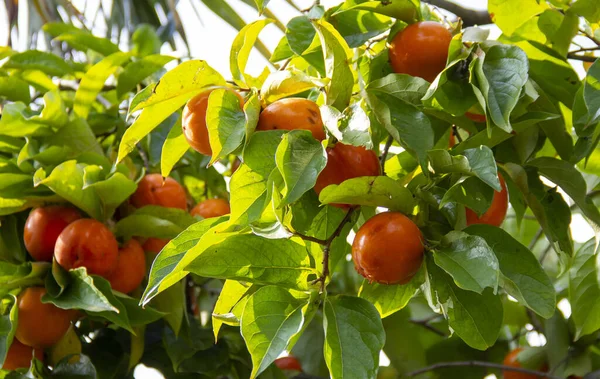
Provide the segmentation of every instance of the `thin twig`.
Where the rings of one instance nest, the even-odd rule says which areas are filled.
[[[595,43],[599,46],[600,46],[600,40],[596,39],[594,36],[590,35],[589,34],[585,32],[585,30],[580,29],[579,31],[585,36],[589,39]]]
[[[433,326],[428,322],[432,321],[428,319],[422,320],[417,320],[411,319],[410,322],[417,325],[421,326],[434,333],[442,337],[446,337],[448,336],[446,333],[439,329]]]
[[[321,292],[324,292],[326,280],[329,275],[329,253],[331,245],[334,239],[338,237],[346,224],[350,220],[355,208],[350,208],[343,219],[338,226],[334,232],[325,240],[320,239],[296,233],[295,234],[303,239],[323,245],[323,259],[322,263],[323,269],[320,277],[311,282],[311,284],[321,283]]]
[[[597,58],[598,57],[589,56],[585,56],[577,55],[573,53],[568,53],[567,57],[570,59],[572,59],[587,62],[595,62]]]
[[[446,0],[427,0],[423,1],[433,6],[441,8],[454,14],[463,20],[463,24],[465,27],[470,26],[491,24],[492,22],[490,15],[486,10],[478,10],[468,9],[461,6],[453,2]]]
[[[279,67],[278,71],[284,71],[291,61],[291,58],[289,58],[285,60],[283,64]]]
[[[149,159],[146,153],[143,149],[139,142],[136,144],[137,150],[143,162],[145,168],[147,172],[149,171],[150,167]]]
[[[457,129],[456,125],[453,125],[452,128],[452,132],[455,138],[457,139],[458,143],[459,143],[463,142],[462,138],[459,133]]]
[[[569,52],[570,53],[574,54],[577,53],[582,52],[595,51],[600,50],[600,46],[596,46],[596,47],[585,48],[581,48],[577,50]]]
[[[543,229],[541,228],[538,229],[538,230],[531,241],[528,247],[529,250],[532,250],[541,237],[543,233]]]
[[[380,163],[383,177],[384,175],[385,177],[385,164],[389,150],[393,142],[393,137],[389,136],[386,142],[384,149],[380,158]]]
[[[520,373],[534,375],[541,378],[558,379],[563,379],[548,373],[518,367],[508,366],[495,363],[480,361],[459,361],[455,362],[440,362],[427,367],[410,372],[405,375],[407,377],[414,377],[432,371],[445,368],[460,367],[480,367],[498,369],[505,371],[519,372]]]

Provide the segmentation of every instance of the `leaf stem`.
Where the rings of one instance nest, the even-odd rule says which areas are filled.
[[[405,375],[407,377],[415,377],[431,371],[434,371],[439,369],[457,367],[480,367],[498,369],[526,374],[534,375],[541,378],[562,379],[549,373],[517,367],[508,366],[500,364],[481,361],[457,361],[455,362],[440,362],[427,367],[410,372]]]

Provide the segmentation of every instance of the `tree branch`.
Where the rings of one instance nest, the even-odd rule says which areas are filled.
[[[446,333],[439,329],[429,324],[430,320],[432,319],[418,320],[411,319],[410,322],[414,324],[419,325],[436,334],[442,337],[446,337],[448,336]]]
[[[458,17],[461,18],[465,27],[477,25],[484,25],[492,23],[490,15],[486,10],[476,10],[465,8],[453,2],[446,0],[426,0],[425,2],[431,5],[448,11],[454,14]]]
[[[534,375],[541,378],[558,379],[563,379],[548,373],[532,370],[519,367],[515,367],[499,364],[481,361],[459,361],[455,362],[445,362],[437,363],[427,367],[410,372],[405,375],[407,377],[414,377],[432,371],[445,368],[460,367],[480,367],[498,369],[506,371],[518,372],[520,373]]]
[[[380,158],[380,164],[382,172],[382,176],[385,176],[385,161],[386,163],[388,153],[390,148],[393,143],[393,137],[389,136],[386,142],[384,149]]]
[[[297,236],[305,240],[317,243],[323,245],[323,263],[322,261],[323,268],[321,276],[313,281],[311,284],[321,283],[321,292],[323,292],[325,288],[325,284],[326,280],[329,275],[329,252],[331,244],[335,238],[339,236],[345,225],[350,220],[355,208],[350,208],[343,219],[340,223],[336,229],[328,238],[324,240],[313,237],[308,236],[298,233],[293,233]]]
[[[578,55],[574,53],[568,53],[567,58],[571,59],[578,60],[585,62],[595,62],[597,58],[598,57],[590,56],[586,56]]]

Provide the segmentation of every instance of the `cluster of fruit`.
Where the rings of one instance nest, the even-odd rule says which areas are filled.
[[[145,252],[157,254],[170,240],[148,238],[142,243],[133,237],[120,246],[116,237],[106,225],[99,221],[82,217],[81,213],[73,207],[55,205],[33,209],[27,219],[24,230],[24,241],[27,251],[34,260],[50,262],[54,259],[64,270],[85,267],[88,273],[101,276],[108,280],[113,290],[127,294],[137,289],[145,278],[147,269]],[[72,322],[80,316],[78,311],[61,309],[50,303],[43,303],[42,298],[46,293],[45,287],[29,287],[20,293],[17,300],[19,318],[14,340],[10,347],[3,369],[29,368],[33,349],[37,359],[43,359],[43,350],[54,345],[66,334]],[[143,177],[129,201],[136,208],[152,205],[187,210],[186,190],[172,178],[163,179],[159,174],[150,174]],[[229,213],[229,203],[222,199],[208,199],[197,204],[190,212],[193,216],[205,218],[222,216]]]
[[[408,282],[420,268],[424,254],[423,238],[418,227],[411,219],[399,212],[384,212],[370,219],[359,229],[352,247],[353,259],[357,271],[370,281],[388,284],[403,284]],[[390,63],[395,72],[420,77],[432,82],[445,67],[452,35],[442,24],[434,22],[418,22],[407,27],[394,37],[389,50]],[[381,175],[381,167],[378,157],[374,151],[337,142],[327,148],[327,164],[318,177],[314,188],[318,195],[328,185],[337,185],[352,178]],[[302,98],[287,98],[271,103],[260,112],[257,131],[281,129],[286,130],[309,130],[315,139],[322,141],[327,138],[318,105],[313,101]],[[198,152],[208,156],[212,154],[206,120],[208,100],[212,90],[208,90],[191,99],[184,108],[182,126],[184,134],[190,146]],[[503,222],[508,206],[508,194],[504,180],[500,177],[502,191],[495,193],[491,207],[481,217],[468,208],[466,212],[467,225],[482,223],[498,226]],[[469,117],[476,121],[485,121],[480,114],[468,113]],[[237,92],[228,89],[239,98],[239,107],[243,106],[243,98]],[[346,209],[352,205],[335,203],[335,206]]]

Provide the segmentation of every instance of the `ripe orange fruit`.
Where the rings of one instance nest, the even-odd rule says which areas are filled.
[[[59,206],[49,206],[33,209],[30,213],[25,224],[24,231],[24,240],[25,246],[30,255],[37,261],[52,261],[56,240],[65,227],[81,217],[80,213],[74,208]]]
[[[300,363],[296,357],[290,356],[286,356],[288,357],[282,357],[275,360],[274,363],[278,368],[282,370],[297,371],[301,372],[303,371]]]
[[[352,245],[352,254],[355,268],[360,274],[371,282],[386,284],[406,284],[417,273],[423,260],[424,250],[423,237],[417,225],[406,216],[398,212],[383,212],[369,219],[358,231]]]
[[[84,266],[89,274],[94,274],[106,277],[113,271],[117,263],[118,255],[118,244],[112,232],[101,222],[91,219],[80,219],[67,226],[59,236],[55,248],[55,258],[58,264],[67,270]]]
[[[505,218],[508,207],[508,193],[505,181],[500,173],[498,174],[502,190],[494,192],[494,194],[491,205],[485,213],[480,217],[472,210],[467,208],[466,211],[467,226],[474,224],[486,224],[498,227],[501,225]]]
[[[337,185],[348,179],[365,176],[378,176],[381,172],[379,160],[376,154],[372,150],[368,150],[363,147],[358,147],[350,145],[346,145],[339,142],[332,148],[327,148],[327,154],[328,160],[326,166],[317,178],[314,188],[318,195],[325,187],[333,184]]]
[[[436,77],[445,67],[448,54],[448,50],[452,37],[451,33],[442,25],[436,22],[428,21],[423,21],[409,25],[404,29],[396,34],[393,39],[389,49],[389,58],[394,72],[420,77],[430,82],[432,82]]]
[[[453,131],[451,131],[449,139],[448,147],[449,149],[453,148],[456,144],[456,139]]]
[[[183,110],[182,117],[182,127],[184,135],[189,145],[198,152],[204,155],[211,156],[212,152],[209,141],[209,136],[206,121],[206,117],[209,95],[215,89],[211,89],[201,93],[189,100]],[[243,97],[236,92],[230,89],[225,89],[237,95],[240,100],[240,107],[243,106]]]
[[[146,260],[144,251],[138,240],[131,239],[119,250],[117,263],[115,268],[107,278],[114,290],[127,294],[139,287],[145,277],[146,271]]]
[[[504,359],[503,364],[510,367],[520,368],[522,367],[520,363],[517,358],[518,354],[524,349],[520,348],[516,348],[508,353]],[[539,376],[530,374],[522,373],[513,371],[503,370],[503,379],[542,379]],[[548,369],[545,367],[538,369],[545,372]]]
[[[230,208],[229,204],[226,200],[222,199],[207,199],[197,204],[191,211],[191,215],[196,216],[200,216],[204,218],[209,218],[222,216],[230,213]]]
[[[17,302],[18,308],[18,321],[15,336],[22,344],[36,348],[47,348],[57,343],[68,330],[75,313],[73,311],[61,309],[50,303],[42,303],[41,298],[46,293],[46,289],[42,287],[29,287],[19,294]]]
[[[167,245],[170,240],[170,239],[148,238],[144,243],[142,246],[143,250],[148,252],[152,252],[157,254]]]
[[[25,345],[20,342],[15,338],[12,342],[3,365],[1,367],[2,369],[7,370],[15,370],[21,368],[29,368],[33,357],[35,354],[35,358],[42,361],[44,357],[44,353],[42,349],[33,349],[32,347]]]
[[[314,138],[320,141],[324,140],[326,137],[319,107],[316,103],[310,100],[301,98],[285,98],[277,101],[267,106],[260,114],[257,130],[273,130],[277,129],[288,130],[307,130],[311,132]]]
[[[171,208],[187,209],[186,191],[176,180],[168,177],[164,179],[160,174],[147,174],[139,183],[136,191],[130,198],[131,202],[135,207],[140,208],[147,205],[156,205]]]

